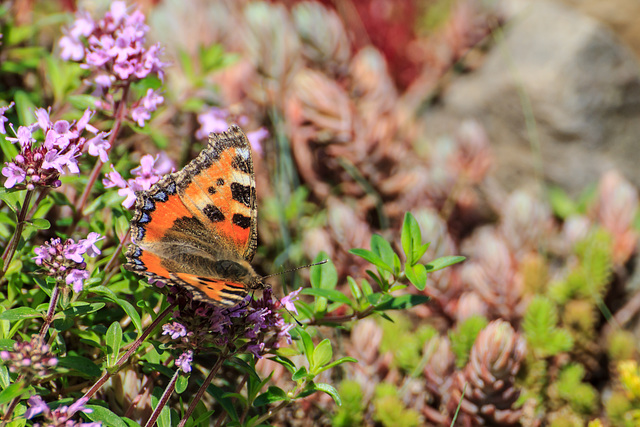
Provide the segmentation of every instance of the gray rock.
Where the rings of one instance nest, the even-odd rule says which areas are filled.
[[[545,179],[560,185],[572,193],[580,192],[588,183],[595,182],[604,171],[615,167],[636,184],[640,184],[640,69],[633,53],[614,36],[612,32],[596,21],[560,4],[544,1],[512,1],[507,2],[509,17],[506,26],[482,64],[476,71],[454,79],[442,95],[439,104],[427,110],[423,117],[426,131],[432,136],[445,133],[451,134],[463,119],[476,118],[486,127],[496,156],[495,175],[510,190],[531,183],[539,163]]]

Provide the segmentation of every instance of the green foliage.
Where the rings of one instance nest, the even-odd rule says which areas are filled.
[[[570,364],[562,369],[555,384],[559,397],[568,402],[574,410],[581,413],[590,414],[594,412],[597,408],[597,399],[598,395],[594,387],[586,383],[582,382],[585,374],[584,366],[577,364]]]
[[[400,426],[406,426],[410,427],[422,425],[419,413],[412,409],[407,408],[399,397],[396,389],[392,384],[382,383],[377,385],[376,384],[375,395],[373,402],[374,408],[374,418],[385,427]]]
[[[361,387],[356,381],[349,380],[345,380],[340,383],[338,390],[344,404],[337,409],[332,419],[332,425],[336,427],[346,427],[362,425],[364,418],[364,411],[365,407],[363,402],[364,396]]]
[[[611,360],[618,361],[632,359],[637,350],[635,347],[637,341],[635,336],[632,332],[620,329],[616,329],[611,333],[607,347],[607,352]]]
[[[488,320],[481,316],[471,316],[459,325],[455,331],[450,331],[449,335],[451,343],[451,348],[456,356],[456,364],[459,368],[465,366],[469,358],[470,352],[478,334],[482,329],[488,325]]]
[[[555,355],[561,352],[569,351],[573,345],[573,340],[569,333],[565,330],[557,327],[558,319],[557,309],[551,300],[545,297],[537,296],[530,303],[525,314],[522,326],[527,342],[531,348],[538,357],[546,357]]]
[[[582,298],[599,303],[610,281],[613,269],[611,237],[603,228],[589,234],[584,240],[577,244],[575,250],[578,260],[577,264],[564,279],[553,284],[550,288],[550,296],[561,305],[573,298]]]

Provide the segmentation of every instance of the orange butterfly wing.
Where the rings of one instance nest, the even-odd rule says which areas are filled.
[[[233,305],[246,296],[249,288],[254,287],[260,281],[249,265],[255,253],[257,243],[255,189],[255,182],[249,142],[238,126],[231,126],[227,132],[211,135],[208,146],[180,172],[168,174],[146,191],[138,194],[134,216],[131,222],[132,243],[126,254],[127,262],[125,268],[153,279],[175,284],[191,290],[196,299],[219,305]],[[231,264],[233,277],[227,277]]]

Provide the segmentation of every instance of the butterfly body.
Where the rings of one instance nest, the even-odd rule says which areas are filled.
[[[231,126],[227,132],[210,135],[209,145],[181,171],[167,175],[146,191],[138,193],[134,216],[131,222],[132,243],[126,254],[127,261],[125,268],[155,280],[185,288],[192,293],[194,299],[220,306],[232,306],[244,299],[250,290],[265,288],[262,278],[251,267],[257,244],[257,211],[255,199],[255,181],[249,141],[239,127]]]

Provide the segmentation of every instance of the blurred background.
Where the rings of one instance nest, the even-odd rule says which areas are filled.
[[[341,351],[361,361],[330,373],[346,404],[336,409],[329,397],[316,395],[278,414],[277,425],[449,425],[460,401],[459,425],[632,425],[640,415],[640,391],[628,388],[619,364],[637,360],[638,273],[637,268],[640,107],[640,26],[640,3],[635,0],[496,1],[482,0],[188,1],[137,1],[151,29],[149,43],[161,42],[168,67],[163,82],[156,82],[166,100],[144,129],[125,129],[117,152],[137,160],[142,154],[164,152],[180,166],[196,156],[215,121],[239,122],[246,132],[262,129],[266,136],[254,147],[259,213],[258,270],[265,274],[306,262],[322,251],[337,265],[341,289],[347,289],[346,275],[363,281],[369,264],[347,252],[353,248],[367,248],[374,232],[398,246],[404,213],[412,211],[431,246],[424,259],[460,254],[469,258],[463,264],[430,275],[425,292],[433,301],[395,318],[395,323],[369,319],[327,333],[340,343]],[[59,56],[61,29],[79,9],[98,17],[110,2],[61,0],[56,2],[17,1],[4,16],[16,27],[38,28],[17,43],[2,45],[4,60],[19,58],[21,48],[33,43]],[[37,64],[23,72],[2,69],[2,99],[12,100],[17,90],[33,90],[44,67]],[[66,101],[41,88],[41,105],[61,105]],[[283,278],[289,289],[302,279]],[[273,380],[286,381],[280,369]],[[504,322],[489,329],[490,321]]]

